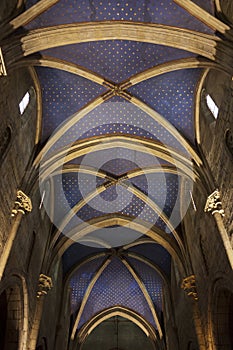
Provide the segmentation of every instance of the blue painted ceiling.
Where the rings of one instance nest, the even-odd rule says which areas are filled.
[[[156,23],[179,27],[211,34],[211,30],[180,7],[170,0],[130,1],[105,0],[99,1],[61,0],[26,26],[27,30],[68,23],[123,20],[137,22]],[[57,47],[43,51],[41,55],[50,56],[76,64],[100,75],[107,80],[118,84],[147,69],[169,61],[196,56],[189,52],[165,46],[124,40],[104,40],[97,42],[91,42]],[[105,135],[127,135],[140,137],[146,140],[153,140],[173,148],[187,156],[186,149],[178,142],[174,136],[146,113],[123,98],[114,96],[89,112],[62,136],[53,149],[57,151],[77,140],[87,140]],[[195,147],[195,135],[194,120],[196,88],[202,74],[202,69],[185,69],[160,75],[132,86],[127,90],[134,96],[157,112],[169,122]],[[46,142],[59,126],[108,89],[82,77],[61,70],[37,66],[36,71],[41,85],[43,106],[42,143]],[[151,324],[155,326],[150,309],[139,287],[119,258],[115,257],[97,281],[85,306],[79,326],[80,327],[96,313],[111,306],[120,305],[133,309],[146,318]],[[105,209],[97,210],[99,199],[103,199],[112,213],[139,218],[171,235],[170,229],[150,206],[133,194],[129,204],[126,190],[119,192],[119,186],[114,184],[97,197],[86,203],[70,221],[65,229],[68,231],[84,221],[99,217],[106,213]],[[149,175],[141,175],[126,181],[161,206],[168,219],[175,212],[176,227],[180,221],[180,176],[175,174],[158,173]],[[166,161],[152,155],[116,147],[106,151],[100,151],[90,154],[86,165],[98,168],[109,175],[117,177],[139,168],[167,165]],[[63,173],[62,182],[63,197],[60,192],[58,177],[54,176],[54,185],[55,193],[54,210],[62,220],[71,208],[83,198],[83,192],[88,193],[93,182],[92,175],[86,175],[80,178],[79,173]],[[78,269],[72,277],[70,283],[71,289],[71,313],[77,312],[89,283],[104,259],[99,257]],[[162,308],[162,281],[158,274],[143,263],[130,258],[131,263],[137,271],[145,285],[159,313]],[[138,245],[127,250],[144,256],[158,266],[169,278],[171,262],[169,253],[156,243]],[[85,257],[104,250],[75,243],[63,254],[63,266],[64,276]],[[214,11],[213,0],[195,0],[194,2],[211,13]],[[80,157],[72,160],[70,164],[83,164],[85,157]],[[103,185],[106,180],[96,176],[96,187]],[[27,9],[35,4],[37,0],[30,0],[26,2]],[[112,205],[117,197],[121,209]],[[95,237],[101,237],[101,233],[97,229]]]

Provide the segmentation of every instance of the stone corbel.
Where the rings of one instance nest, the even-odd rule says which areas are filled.
[[[5,64],[3,55],[2,50],[0,47],[0,76],[7,76],[7,73]]]
[[[52,280],[51,278],[43,274],[40,274],[39,278],[39,282],[38,286],[39,288],[37,294],[37,298],[40,298],[42,296],[47,295],[48,291],[53,287]]]
[[[19,213],[26,214],[24,213],[28,213],[32,211],[32,205],[31,200],[23,191],[19,190],[17,192],[17,199],[16,199],[14,208],[12,209],[11,216],[14,217]]]
[[[224,209],[222,209],[222,203],[220,197],[220,193],[218,189],[213,192],[213,193],[208,196],[204,210],[206,212],[211,212],[212,216],[213,215],[216,213],[218,213],[222,216],[224,216]]]
[[[181,286],[182,289],[186,292],[188,296],[192,297],[195,301],[198,300],[198,295],[196,287],[196,280],[195,275],[191,275],[183,279]]]

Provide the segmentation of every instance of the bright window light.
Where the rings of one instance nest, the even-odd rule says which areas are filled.
[[[30,97],[30,96],[29,92],[27,92],[22,99],[19,104],[20,114],[22,115],[27,107],[29,103]]]
[[[213,115],[216,120],[218,116],[219,109],[215,102],[214,101],[209,94],[208,96],[207,94],[206,99],[207,105],[209,109]]]

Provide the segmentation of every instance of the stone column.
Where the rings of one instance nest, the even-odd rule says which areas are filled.
[[[8,235],[7,240],[4,246],[3,251],[0,257],[0,281],[2,278],[2,276],[10,254],[16,235],[22,218],[25,213],[27,213],[31,212],[32,208],[32,204],[30,199],[25,193],[18,189],[17,194],[17,198],[15,202],[14,207],[12,211],[11,216],[15,218],[11,229]]]
[[[224,213],[224,209],[222,208],[222,204],[219,191],[217,188],[212,194],[208,196],[204,210],[206,212],[210,212],[213,216],[217,225],[220,235],[222,239],[229,262],[230,265],[233,270],[233,253],[231,243],[223,222]]]
[[[206,350],[205,339],[203,332],[201,320],[200,313],[198,305],[198,295],[196,285],[196,280],[195,275],[191,275],[183,279],[181,286],[182,289],[187,293],[188,297],[190,297],[192,302],[193,316],[195,328],[200,350]]]
[[[40,274],[39,279],[37,295],[37,299],[36,308],[34,316],[32,328],[30,334],[29,346],[28,349],[31,350],[35,350],[39,331],[42,314],[43,311],[44,299],[50,289],[53,287],[51,278],[43,274]]]

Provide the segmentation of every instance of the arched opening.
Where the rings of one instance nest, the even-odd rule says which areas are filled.
[[[215,307],[213,314],[213,326],[214,340],[216,347],[216,349],[221,350],[229,350],[233,349],[233,293],[226,289],[221,289],[218,294],[216,298],[214,303]]]
[[[95,350],[106,349],[111,350],[116,349],[123,350],[127,350],[131,349],[138,350],[144,349],[145,350],[155,350],[150,338],[142,331],[142,329],[133,322],[127,318],[117,315],[105,320],[98,325],[88,336],[80,348],[80,349],[85,350],[90,350],[95,348]]]
[[[38,347],[37,345],[36,350],[47,350],[48,348],[47,344],[47,340],[46,337],[43,337],[40,341]]]
[[[5,343],[6,326],[7,320],[7,296],[5,290],[0,296],[0,349],[4,349]]]
[[[22,324],[22,313],[20,291],[18,285],[13,287],[9,288],[2,292],[0,296],[0,350],[18,350],[20,342],[20,332]]]

